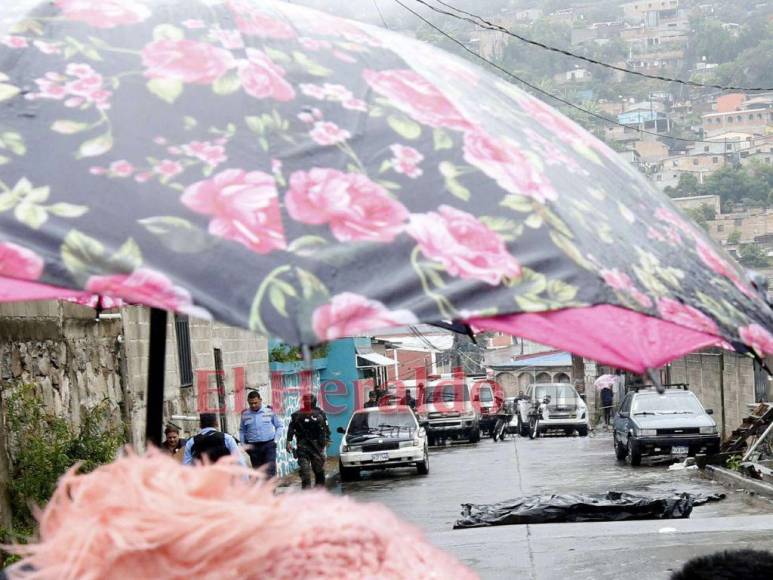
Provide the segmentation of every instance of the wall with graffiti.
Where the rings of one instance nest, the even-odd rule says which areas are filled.
[[[286,451],[287,431],[292,413],[299,409],[302,393],[310,392],[318,397],[320,386],[320,371],[327,366],[327,359],[314,359],[310,369],[303,362],[293,363],[270,363],[271,376],[272,408],[282,421],[284,427],[282,435],[277,447],[277,475],[282,477],[298,469],[297,462],[293,456]]]

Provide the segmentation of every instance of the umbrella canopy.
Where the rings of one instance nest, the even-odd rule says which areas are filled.
[[[605,388],[613,388],[617,382],[617,378],[613,375],[605,374],[600,376],[594,381],[594,385],[599,391]]]
[[[56,0],[25,8],[4,4],[0,43],[0,300],[47,298],[84,291],[219,320],[296,343],[313,343],[390,326],[453,319],[511,332],[638,372],[720,340],[761,355],[773,352],[773,313],[735,264],[616,153],[556,111],[495,76],[419,41],[289,4],[240,0]]]

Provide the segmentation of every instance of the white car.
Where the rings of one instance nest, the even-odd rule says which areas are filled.
[[[376,407],[359,410],[353,414],[346,429],[339,427],[338,432],[344,434],[339,453],[339,469],[342,481],[349,481],[358,479],[362,470],[371,470],[415,466],[419,474],[424,475],[429,473],[429,457],[427,437],[425,430],[419,423],[413,411],[406,405],[385,407]]]
[[[537,435],[550,431],[562,430],[569,436],[576,430],[580,436],[587,436],[589,429],[589,420],[587,406],[572,385],[567,383],[543,384],[531,384],[526,390],[526,397],[517,401],[517,408],[516,419],[520,436],[529,436],[529,414],[534,405],[549,397],[549,402],[543,412],[543,416],[539,420],[538,431]]]

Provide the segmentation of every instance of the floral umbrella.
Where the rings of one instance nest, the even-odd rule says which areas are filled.
[[[467,320],[482,328],[504,330],[635,371],[655,367],[694,349],[719,343],[761,355],[773,352],[773,313],[740,270],[693,224],[614,152],[556,111],[497,77],[430,46],[387,31],[280,2],[236,0],[55,0],[25,7],[5,2],[0,13],[0,300],[11,300],[99,294],[239,325],[293,343],[307,344],[420,321]]]

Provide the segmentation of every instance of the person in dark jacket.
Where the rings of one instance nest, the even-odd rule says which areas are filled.
[[[601,391],[601,404],[603,409],[605,425],[609,426],[614,399],[614,394],[610,386],[605,386]]]
[[[303,490],[311,486],[311,474],[314,473],[316,486],[325,486],[325,476],[324,465],[326,456],[325,451],[331,440],[331,435],[326,415],[321,409],[317,407],[316,396],[309,394],[304,394],[301,403],[301,408],[292,414],[287,433],[287,451],[297,457]],[[291,442],[294,437],[296,441],[296,449],[292,449]]]
[[[182,461],[186,441],[180,437],[179,429],[173,425],[168,425],[165,430],[165,439],[162,445],[161,450],[172,456],[177,460]]]

